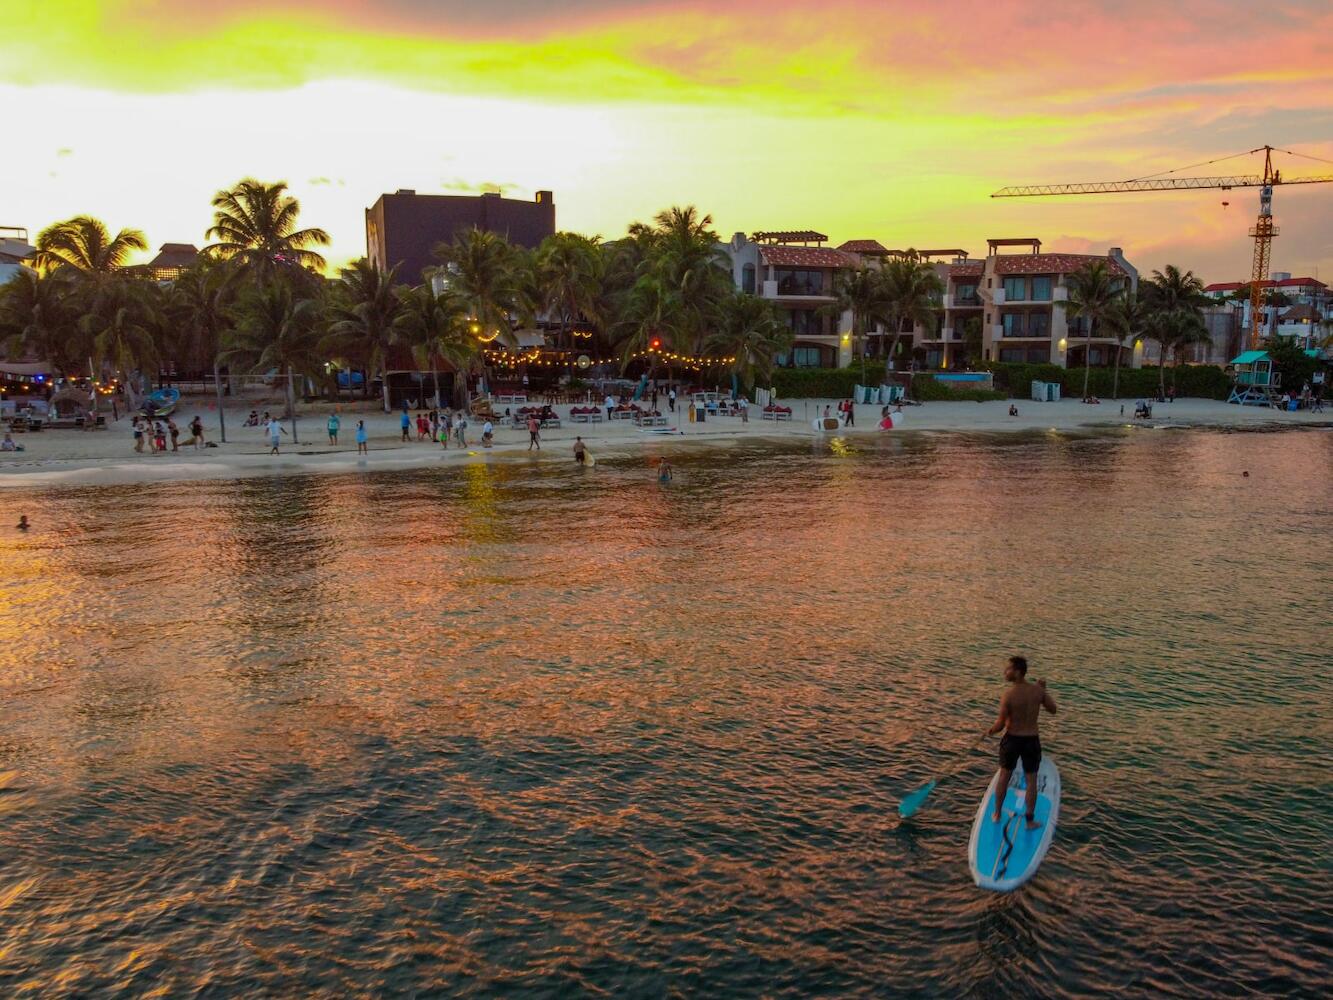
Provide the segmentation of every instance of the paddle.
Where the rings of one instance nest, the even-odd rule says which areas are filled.
[[[958,773],[966,767],[969,762],[964,759],[956,766],[947,771],[910,793],[901,800],[898,809],[901,818],[909,818],[921,809],[929,796],[939,782]],[[979,740],[968,744],[964,750],[960,752],[960,756],[968,754],[981,745],[985,738],[984,736]]]

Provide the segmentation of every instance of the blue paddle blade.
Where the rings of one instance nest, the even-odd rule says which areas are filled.
[[[916,813],[924,803],[931,792],[937,784],[937,780],[931,780],[925,785],[903,798],[898,807],[900,817],[907,818]]]

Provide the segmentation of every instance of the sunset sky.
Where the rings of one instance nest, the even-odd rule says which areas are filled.
[[[1103,251],[1116,244],[1142,269],[1177,263],[1214,282],[1247,276],[1257,193],[1237,190],[996,202],[987,195],[1005,184],[1133,178],[1242,151],[1266,142],[1333,161],[1333,5],[1326,0],[1286,0],[1260,5],[1223,0],[903,3],[896,0],[732,0],[723,4],[674,0],[215,0],[197,5],[151,0],[0,0],[0,106],[5,110],[0,223],[37,229],[81,212],[145,230],[151,243],[204,241],[212,192],[247,175],[287,181],[304,206],[304,222],[330,231],[334,264],[365,254],[363,210],[383,191],[462,193],[497,184],[515,198],[553,189],[559,227],[611,237],[669,204],[692,203],[713,215],[718,232],[810,227],[843,239],[873,237],[891,247],[961,247],[983,255],[988,236],[1040,236],[1051,249]],[[1333,184],[1278,190],[1274,269],[1333,277]],[[1262,164],[1244,157],[1182,174],[1253,172]],[[1282,158],[1289,175],[1333,173],[1333,164]]]

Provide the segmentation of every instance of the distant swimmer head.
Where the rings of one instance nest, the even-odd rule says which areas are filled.
[[[27,515],[21,515],[17,527],[18,530],[25,531],[30,527]]]
[[[1006,680],[1012,682],[1024,679],[1028,670],[1028,666],[1026,658],[1020,655],[1016,655],[1009,658],[1005,669],[1005,676]]]
[[[1242,474],[1243,477],[1248,478],[1249,474],[1248,470],[1244,470]]]

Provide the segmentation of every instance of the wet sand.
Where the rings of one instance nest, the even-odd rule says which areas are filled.
[[[290,420],[278,456],[271,455],[263,428],[241,426],[250,409],[278,408],[263,400],[244,400],[226,407],[227,442],[221,444],[217,406],[208,397],[185,398],[175,415],[183,440],[188,440],[186,427],[196,413],[204,420],[206,440],[219,442],[219,447],[197,450],[184,443],[178,452],[135,453],[129,420],[110,421],[106,431],[63,429],[15,435],[24,452],[0,454],[0,487],[39,483],[128,483],[183,479],[215,479],[259,475],[403,469],[496,456],[572,462],[572,443],[580,435],[597,458],[667,445],[697,444],[719,447],[743,439],[786,439],[931,432],[989,433],[1046,430],[1073,432],[1121,427],[1162,428],[1203,426],[1260,429],[1333,426],[1333,413],[1287,412],[1194,399],[1155,404],[1152,421],[1133,420],[1134,400],[1101,404],[1017,402],[1019,416],[1008,415],[1009,402],[934,402],[904,408],[891,432],[879,429],[880,406],[857,405],[855,426],[832,432],[817,431],[811,424],[834,400],[789,400],[793,412],[791,421],[763,420],[754,406],[747,424],[738,418],[716,417],[692,424],[682,407],[671,415],[673,433],[636,427],[629,420],[584,424],[571,423],[568,404],[555,407],[563,426],[542,431],[542,451],[529,451],[527,430],[497,424],[493,448],[481,447],[481,420],[470,419],[467,448],[416,441],[415,424],[409,442],[401,441],[399,414],[378,411],[369,404],[338,404],[342,425],[338,445],[329,445],[324,425],[333,403],[302,404],[297,411],[297,441],[292,441]],[[370,454],[357,456],[354,435],[357,420],[367,421]]]

